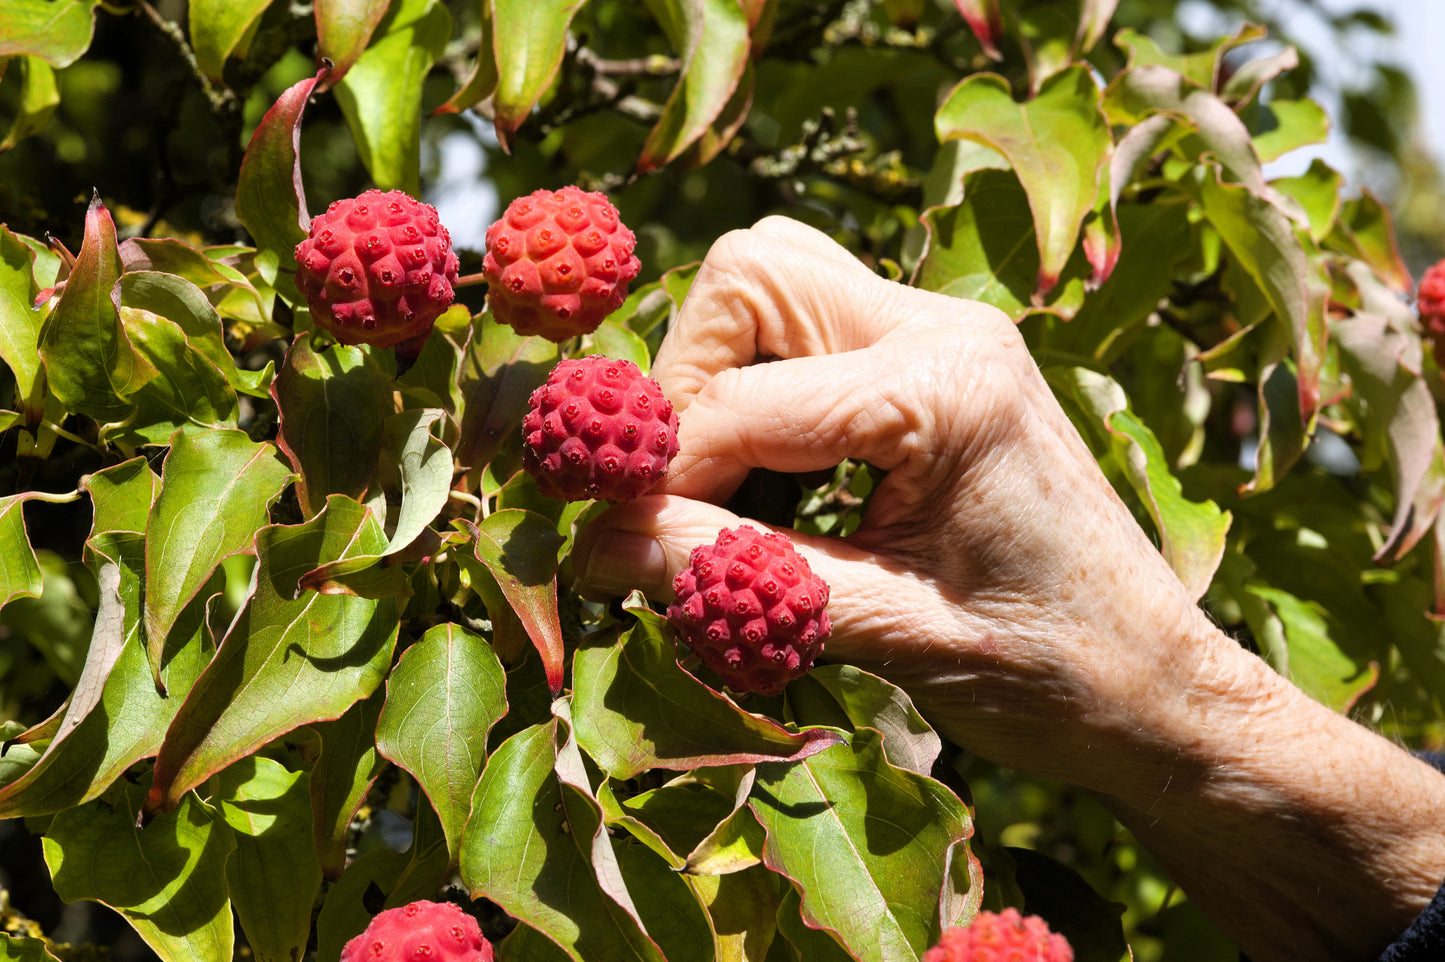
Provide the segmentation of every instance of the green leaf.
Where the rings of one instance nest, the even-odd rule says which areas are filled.
[[[309,786],[316,854],[325,876],[333,881],[341,876],[346,863],[346,844],[350,823],[363,802],[371,786],[387,765],[376,749],[376,725],[384,700],[384,689],[379,689],[371,697],[352,706],[338,719],[311,726],[321,739],[321,752],[311,769]]]
[[[270,0],[190,0],[188,17],[191,42],[197,66],[213,80],[221,80],[226,61],[241,45],[243,40],[268,7]]]
[[[1346,201],[1333,233],[1326,241],[1326,247],[1363,260],[1394,290],[1402,293],[1409,292],[1413,286],[1411,275],[1401,256],[1397,244],[1391,210],[1366,188],[1361,188],[1360,196]]]
[[[193,438],[177,432],[162,468],[160,494],[150,512],[147,528],[146,561],[145,633],[151,665],[158,667],[160,653],[177,618],[225,559],[239,553],[254,553],[254,533],[266,523],[268,507],[280,496],[291,477],[272,443],[252,441],[241,431],[212,431]]]
[[[504,670],[484,638],[456,624],[437,625],[405,651],[388,679],[386,701],[376,728],[376,750],[415,778],[439,816],[453,860],[457,855],[470,810],[471,798],[486,759],[487,736],[493,725],[507,712]]]
[[[832,932],[856,959],[884,962],[916,958],[937,941],[943,928],[958,922],[977,902],[978,893],[969,893],[967,840],[973,832],[968,810],[942,783],[887,764],[878,733],[862,728],[849,741],[798,762],[760,764],[749,805],[767,831],[766,865],[790,879],[801,895],[805,920]]]
[[[1100,94],[1087,67],[1081,65],[1062,71],[1044,81],[1036,97],[1022,105],[1014,102],[1006,79],[993,74],[978,74],[968,77],[950,92],[934,118],[938,140],[965,139],[984,144],[1007,158],[1027,195],[1035,227],[1039,257],[1038,276],[1032,300],[1039,304],[1059,281],[1075,247],[1083,219],[1093,208],[1112,145],[1109,128],[1100,106]]]
[[[519,425],[528,408],[530,393],[546,381],[559,356],[557,345],[543,338],[518,336],[510,327],[496,323],[489,312],[476,319],[471,347],[463,360],[462,383],[467,386],[461,424],[461,439],[456,452],[457,464],[469,469],[480,469],[490,462],[507,437],[519,433]]]
[[[490,0],[482,0],[479,4],[480,33],[476,58],[470,72],[457,91],[442,105],[434,110],[435,114],[453,114],[469,109],[492,95],[496,87],[498,76],[494,49],[492,19],[492,5]]]
[[[215,812],[193,797],[183,799],[174,813],[158,816],[142,830],[136,826],[145,787],[128,784],[113,805],[98,801],[58,813],[41,841],[56,892],[66,901],[85,899],[99,902],[119,912],[165,962],[193,962],[197,959],[230,959],[233,951],[233,928],[223,869],[232,848],[231,834],[217,827]]]
[[[299,150],[301,122],[305,108],[316,86],[328,74],[324,68],[315,76],[301,81],[286,90],[266,113],[252,135],[243,157],[236,190],[236,215],[250,233],[260,251],[276,258],[276,263],[288,265],[294,263],[294,246],[307,236],[310,220],[302,184]]]
[[[620,905],[598,879],[594,845],[610,846],[599,813],[591,812],[576,790],[564,787],[555,770],[559,755],[570,736],[564,722],[555,717],[549,722],[532,726],[509,738],[491,755],[474,794],[461,853],[461,876],[473,898],[488,897],[512,916],[542,932],[577,962],[663,962],[663,955],[624,906]]]
[[[90,46],[94,25],[94,8],[99,0],[7,0],[3,17],[0,17],[0,59],[19,54],[34,54],[57,68],[66,67],[81,57]]]
[[[1368,438],[1387,438],[1388,460],[1395,483],[1395,510],[1390,532],[1374,557],[1377,562],[1401,559],[1424,535],[1433,522],[1429,510],[1420,510],[1416,502],[1434,462],[1442,430],[1433,397],[1422,375],[1423,353],[1416,320],[1411,311],[1362,264],[1356,263],[1346,268],[1360,293],[1363,310],[1331,322],[1331,333],[1339,349],[1341,362],[1353,384],[1358,418]]]
[[[1344,177],[1317,157],[1305,174],[1293,177],[1280,178],[1270,183],[1274,188],[1297,202],[1308,218],[1310,237],[1319,244],[1332,231],[1343,204],[1341,193],[1344,183]]]
[[[924,289],[988,303],[1004,311],[1016,322],[1031,311],[1039,267],[1033,217],[1022,185],[1010,170],[981,169],[966,174],[963,201],[956,206],[930,209],[921,218],[930,234],[926,251],[918,265],[913,284]],[[1083,304],[1083,255],[1078,256],[1079,270],[1071,267],[1068,281],[1054,290],[1049,309],[1067,318]]]
[[[0,959],[4,962],[60,962],[48,949],[44,939],[15,936],[0,931]]]
[[[1330,119],[1323,107],[1311,100],[1293,100],[1271,99],[1269,103],[1258,108],[1260,121],[1272,125],[1253,136],[1254,149],[1261,162],[1268,163],[1298,148],[1326,142],[1330,128]]]
[[[211,800],[234,835],[235,850],[224,868],[227,884],[248,943],[259,962],[292,962],[303,957],[311,931],[311,909],[321,886],[322,872],[314,855],[306,773],[289,771],[271,759],[255,756],[240,760],[219,774]]]
[[[302,573],[349,553],[375,552],[385,539],[378,523],[363,505],[334,495],[320,514],[303,525],[264,527],[256,536],[258,559],[251,595],[167,731],[156,762],[155,779],[146,803],[149,811],[172,808],[187,790],[274,738],[312,721],[335,719],[382,684],[399,630],[394,601],[308,593],[295,597],[294,586]]]
[[[301,588],[325,591],[347,591],[373,597],[379,596],[375,591],[359,590],[367,585],[367,579],[359,579],[359,585],[352,582],[356,574],[369,571],[374,578],[380,575],[380,587],[395,594],[404,590],[383,574],[369,570],[395,558],[426,533],[430,524],[446,505],[451,487],[453,466],[451,450],[430,433],[432,428],[446,416],[440,409],[409,409],[387,418],[383,434],[383,451],[399,480],[401,500],[392,535],[384,552],[375,556],[358,556],[323,566],[301,578]],[[399,576],[404,573],[398,567],[393,573]]]
[[[61,102],[54,69],[41,58],[23,55],[12,61],[20,79],[20,89],[14,117],[7,125],[4,138],[0,142],[0,152],[12,148],[21,140],[44,128]]]
[[[634,838],[662,857],[673,870],[682,870],[687,863],[686,855],[694,850],[710,836],[735,812],[747,796],[735,801],[707,782],[684,776],[657,788],[617,801],[607,780],[599,786],[598,797],[607,823],[615,828],[623,828]],[[759,851],[761,846],[761,830],[758,831]]]
[[[1262,39],[1265,35],[1265,29],[1252,23],[1243,23],[1234,35],[1217,40],[1212,47],[1206,50],[1180,55],[1166,53],[1148,36],[1129,28],[1121,29],[1114,38],[1115,44],[1125,51],[1131,68],[1143,65],[1158,65],[1183,75],[1195,84],[1211,90],[1215,89],[1225,55],[1243,44]]]
[[[497,72],[497,83],[493,94],[496,133],[504,150],[510,152],[514,134],[552,83],[565,53],[569,23],[586,0],[552,0],[543,4],[531,0],[483,0],[491,5],[493,50]]]
[[[668,165],[707,131],[730,101],[749,62],[750,47],[749,26],[738,0],[648,0],[648,4],[682,63],[678,81],[663,108],[662,115],[648,135],[636,166],[640,174]]]
[[[621,875],[645,930],[657,944],[665,959],[683,959],[709,962],[717,958],[710,919],[686,877],[676,872],[658,855],[636,841],[626,840],[618,846],[617,860]]]
[[[918,712],[906,692],[884,679],[851,665],[816,665],[807,675],[790,685],[787,694],[794,718],[799,725],[834,724],[830,722],[802,716],[799,711],[804,692],[815,686],[843,714],[848,728],[872,728],[882,734],[885,756],[890,764],[926,776],[930,774],[942,748],[942,741]]]
[[[0,498],[0,609],[19,597],[40,598],[43,587],[43,575],[34,550],[29,541],[25,523],[23,506],[27,496],[22,494]]]
[[[552,523],[530,512],[514,509],[494,511],[477,525],[460,522],[475,541],[475,559],[485,566],[496,581],[507,601],[519,617],[541,658],[550,688],[555,695],[562,688],[564,645],[558,612],[556,577],[559,550],[563,540]]]
[[[1131,410],[1122,388],[1114,380],[1083,367],[1050,368],[1044,373],[1056,392],[1064,393],[1088,417],[1095,448],[1109,452],[1145,508],[1158,531],[1161,552],[1194,600],[1204,596],[1222,557],[1231,516],[1210,501],[1196,502],[1186,499],[1155,435]]]
[[[759,865],[747,870],[725,875],[683,876],[707,910],[719,959],[731,962],[764,962],[776,933],[775,927],[780,895],[777,877]]]
[[[45,314],[33,306],[40,289],[33,276],[35,253],[5,227],[0,224],[0,359],[10,368],[15,380],[15,402],[29,427],[36,427],[41,419],[45,401],[44,373],[38,351],[39,335]]]
[[[743,711],[733,701],[701,682],[677,664],[674,643],[664,635],[664,619],[643,608],[630,608],[637,624],[618,636],[606,632],[588,636],[574,655],[573,678],[575,693],[577,737],[590,756],[612,777],[626,779],[653,768],[676,770],[772,760],[801,759],[822,751],[841,740],[837,734],[820,730],[793,734],[769,719]]]
[[[98,797],[137,760],[156,754],[163,734],[212,652],[205,621],[207,596],[198,598],[181,616],[162,655],[162,678],[171,696],[158,693],[142,640],[140,624],[144,541],[140,534],[125,532],[98,533],[90,540],[101,598],[84,667],[60,724],[42,758],[21,777],[0,788],[0,818],[64,811]]]
[[[317,39],[317,59],[329,59],[334,65],[329,80],[333,83],[338,82],[363,54],[390,4],[368,0],[318,0],[314,5]]]
[[[90,536],[92,540],[101,534],[113,532],[130,532],[143,535],[147,529],[148,519],[158,491],[160,479],[150,468],[148,460],[143,457],[137,457],[83,477],[81,486],[90,494],[93,506],[93,522]]]
[[[303,511],[310,517],[318,512],[331,494],[341,494],[358,501],[364,498],[376,470],[383,443],[386,416],[390,413],[391,380],[365,349],[335,345],[319,352],[312,349],[309,336],[303,335],[294,341],[270,390],[281,415],[277,443],[298,474],[297,492]]]
[[[1319,404],[1319,377],[1324,361],[1325,335],[1322,299],[1311,297],[1311,262],[1295,233],[1292,222],[1276,204],[1245,187],[1223,181],[1220,167],[1207,163],[1198,169],[1194,185],[1202,212],[1223,239],[1237,263],[1262,290],[1290,336],[1297,364],[1298,402],[1302,424],[1311,421]]]
[[[372,43],[333,89],[358,148],[359,155],[377,186],[383,190],[401,189],[412,195],[420,194],[420,122],[423,86],[430,68],[442,55],[453,31],[450,13],[438,0],[396,0],[379,26]]]
[[[1337,711],[1347,712],[1361,694],[1374,686],[1379,677],[1379,666],[1373,662],[1360,666],[1333,641],[1339,629],[1322,604],[1304,601],[1287,592],[1265,586],[1250,584],[1244,590],[1266,604],[1270,623],[1251,625],[1260,635],[1272,632],[1282,633],[1288,660],[1282,671],[1292,682],[1316,699]]]
[[[84,242],[59,299],[39,330],[38,351],[44,365],[51,392],[72,412],[86,414],[102,422],[119,422],[134,408],[128,399],[157,372],[135,352],[120,324],[117,305],[111,296],[123,267],[116,249],[116,230],[109,212],[95,195],[86,214]]]

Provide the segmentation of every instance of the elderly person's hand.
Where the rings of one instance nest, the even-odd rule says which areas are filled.
[[[1271,959],[1370,959],[1421,911],[1445,873],[1445,776],[1304,696],[1210,624],[1112,489],[1044,381],[1011,322],[991,307],[908,288],[879,278],[820,233],[784,218],[771,218],[720,239],[708,255],[651,372],[679,410],[681,450],[658,493],[608,510],[578,538],[579,587],[592,594],[641,590],[664,602],[691,549],[743,520],[718,507],[754,467],[805,473],[857,458],[887,472],[857,532],[845,539],[792,537],[833,591],[829,609],[835,627],[822,658],[855,664],[899,683],[944,734],[987,759],[1098,791],[1190,893],[1259,962]]]

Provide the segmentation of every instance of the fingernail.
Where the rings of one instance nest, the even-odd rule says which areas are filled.
[[[607,535],[597,541],[593,546],[582,581],[589,588],[615,595],[623,595],[634,589],[640,589],[647,593],[653,593],[665,575],[665,555],[661,544],[655,539],[642,535],[618,532]]]

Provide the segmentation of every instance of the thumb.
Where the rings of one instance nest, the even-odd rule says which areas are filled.
[[[721,528],[736,528],[744,519],[716,505],[680,497],[654,495],[611,506],[579,532],[573,555],[577,578],[575,587],[584,597],[605,598],[625,595],[637,589],[653,600],[669,601],[673,598],[672,578],[688,564],[692,548],[713,542]],[[762,528],[757,522],[746,522]]]

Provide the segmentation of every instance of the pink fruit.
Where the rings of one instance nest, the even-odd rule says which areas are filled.
[[[523,423],[524,441],[523,464],[546,496],[572,501],[596,498],[627,502],[643,495],[660,481],[678,448],[678,417],[656,381],[643,375],[633,362],[592,355],[558,363],[544,385],[533,392]]]
[[[945,931],[939,943],[924,954],[922,962],[1073,962],[1074,956],[1071,946],[1063,936],[1051,932],[1044,920],[1036,916],[1022,916],[1016,909],[1008,908],[1001,912],[981,911],[969,926],[952,928]]]
[[[339,200],[312,221],[308,237],[295,247],[297,286],[306,299],[316,323],[345,345],[367,344],[382,348],[400,346],[400,354],[413,357],[418,354],[436,319],[452,304],[459,266],[447,229],[440,224],[436,210],[400,191],[369,190],[354,198]]]
[[[540,190],[512,202],[501,217],[487,230],[484,274],[488,283],[488,304],[495,319],[524,335],[539,335],[557,343],[594,330],[626,297],[628,283],[637,276],[641,264],[634,255],[635,238],[605,195],[568,186],[556,191]]]
[[[340,962],[494,962],[493,946],[483,937],[477,921],[453,904],[421,900],[383,911],[374,917],[364,932],[347,943],[341,953]]]
[[[1424,334],[1431,339],[1437,364],[1445,370],[1445,260],[1441,260],[1428,268],[1421,280],[1417,294],[1417,308]]]
[[[689,567],[677,574],[673,584],[676,597],[666,614],[680,638],[731,688],[773,695],[811,667],[832,627],[825,609],[830,591],[784,534],[774,532],[760,533],[747,525],[721,531],[712,545],[702,545],[691,551]]]

